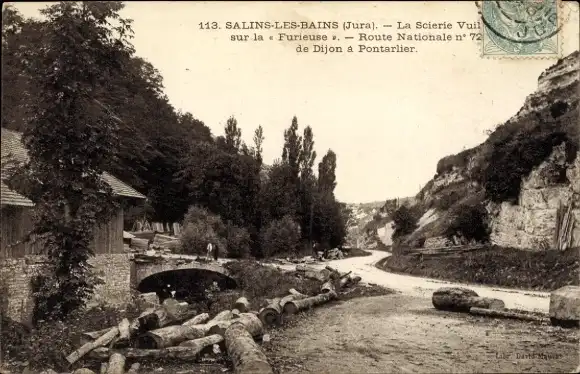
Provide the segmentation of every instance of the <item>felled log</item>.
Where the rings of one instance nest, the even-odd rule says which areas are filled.
[[[216,334],[212,334],[201,338],[190,340],[185,341],[179,344],[179,346],[186,347],[195,347],[199,348],[200,352],[206,348],[214,345],[219,343],[223,341],[223,336]]]
[[[242,313],[248,312],[250,309],[250,304],[246,297],[241,297],[235,302],[234,307],[234,308],[238,310]]]
[[[138,372],[140,368],[140,364],[138,363],[133,363],[129,369],[126,373],[127,374],[138,374]]]
[[[177,345],[186,340],[201,338],[206,334],[206,330],[196,328],[196,325],[184,326],[186,325],[173,325],[158,329],[149,331],[142,335],[138,339],[138,348],[155,349],[164,348]]]
[[[307,271],[314,272],[318,272],[319,270],[315,267],[303,264],[299,264],[297,265],[296,266],[296,271],[301,272],[309,272]]]
[[[333,281],[326,281],[321,287],[321,292],[324,293],[335,292],[335,288],[332,282]]]
[[[290,288],[288,292],[293,295],[294,295],[305,298],[309,296],[307,295],[306,295],[292,288],[291,290]]]
[[[206,323],[210,318],[208,313],[204,313],[197,315],[183,323],[184,326],[196,325]]]
[[[485,309],[503,310],[505,308],[505,304],[502,300],[493,298],[477,297],[470,297],[468,303],[472,306],[470,307],[475,307]]]
[[[459,287],[444,287],[435,291],[432,296],[432,303],[436,309],[448,311],[468,312],[472,305],[471,297],[478,297],[478,294],[474,291],[470,289]]]
[[[284,313],[289,314],[294,314],[300,311],[311,308],[318,305],[325,303],[336,297],[336,293],[332,292],[322,293],[316,296],[311,297],[299,300],[291,301],[285,304],[284,309]]]
[[[119,329],[119,334],[111,341],[110,346],[128,345],[130,341],[132,334],[138,329],[138,325],[133,325],[133,332],[132,330],[132,326],[130,322],[126,317],[118,324],[117,328]]]
[[[252,336],[241,323],[234,323],[226,330],[224,338],[227,351],[233,363],[234,369],[237,374],[273,374],[272,369],[266,357],[260,348],[255,342]]]
[[[224,336],[225,332],[232,324],[237,323],[242,324],[246,329],[254,338],[258,338],[263,336],[264,331],[262,322],[260,318],[251,313],[242,313],[240,318],[226,321],[220,321],[213,325],[209,330],[208,334],[214,335],[215,334],[222,336]]]
[[[119,333],[118,327],[113,327],[106,333],[95,340],[91,342],[86,343],[66,357],[69,364],[73,364],[89,352],[97,348],[110,343]]]
[[[124,374],[125,372],[124,368],[126,359],[122,354],[117,353],[113,353],[110,357],[108,365],[107,374]]]
[[[281,298],[275,298],[265,307],[260,310],[259,314],[259,318],[265,326],[269,326],[273,324],[277,324],[281,323],[281,319],[282,309],[280,305]]]
[[[233,313],[229,310],[224,310],[216,315],[211,321],[229,320],[234,318],[234,317]]]
[[[169,323],[169,317],[165,308],[161,307],[162,308],[150,308],[141,313],[137,319],[141,330],[144,331],[153,330],[164,326]]]
[[[345,288],[346,287],[350,284],[352,280],[350,276],[346,276],[348,277],[341,278],[339,282],[339,289]]]
[[[96,373],[92,370],[87,368],[79,368],[79,369],[74,370],[72,374],[94,374]]]
[[[302,295],[304,294],[298,295],[290,294],[281,299],[279,303],[281,310],[283,311],[286,303],[291,301],[303,299],[309,297],[306,295]]]
[[[167,311],[164,307],[156,308],[155,309],[151,308],[142,313],[138,318],[139,330],[142,331],[148,331],[164,327],[169,325],[183,323],[183,322],[196,316],[196,312],[192,309],[184,309],[174,314]]]
[[[549,321],[549,318],[529,314],[519,313],[505,310],[483,309],[485,308],[472,307],[469,312],[470,314],[491,317],[499,318],[514,319],[526,321],[545,322]]]
[[[111,330],[111,327],[96,331],[86,332],[81,334],[81,345],[91,342],[97,339],[105,334]]]
[[[130,360],[139,359],[145,359],[149,358],[156,359],[177,359],[189,361],[197,358],[200,351],[198,347],[180,346],[172,347],[158,349],[149,349],[125,348],[116,350],[114,351],[121,354]],[[90,352],[89,357],[101,360],[108,359],[112,352],[109,348],[98,348]]]

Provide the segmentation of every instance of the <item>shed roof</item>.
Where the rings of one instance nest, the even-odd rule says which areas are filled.
[[[34,203],[29,199],[9,189],[7,185],[4,182],[0,181],[0,205],[4,205],[23,206],[29,207],[34,206]]]
[[[18,132],[2,128],[1,131],[1,157],[21,162],[28,162],[28,153],[22,142],[22,134]],[[145,199],[145,196],[134,189],[117,178],[106,172],[103,173],[103,178],[109,185],[112,189],[114,194],[118,196],[130,197],[134,198]],[[2,182],[2,204],[13,205],[23,205],[19,204],[5,202],[4,195],[6,192],[7,196],[18,196],[27,200],[32,204],[33,203],[29,200],[11,190]]]

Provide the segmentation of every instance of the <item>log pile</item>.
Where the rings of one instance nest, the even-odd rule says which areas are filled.
[[[81,346],[66,357],[66,361],[70,367],[84,358],[101,361],[101,373],[127,374],[139,372],[140,366],[139,360],[168,360],[195,361],[205,354],[217,354],[225,348],[233,363],[236,373],[272,373],[272,369],[258,343],[263,338],[266,343],[265,331],[268,327],[281,324],[285,317],[323,304],[335,299],[341,291],[360,282],[360,277],[352,276],[352,272],[342,273],[330,267],[320,269],[300,264],[299,276],[321,280],[322,285],[316,295],[305,294],[295,289],[289,289],[286,295],[268,300],[259,310],[245,297],[240,297],[231,306],[232,310],[223,310],[210,319],[209,313],[198,313],[186,304],[169,298],[160,305],[153,295],[146,295],[139,303],[149,307],[133,320],[123,319],[116,325],[101,330],[82,333]]]

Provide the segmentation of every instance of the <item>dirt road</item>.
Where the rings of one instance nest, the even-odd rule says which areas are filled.
[[[406,295],[419,297],[430,298],[435,289],[446,286],[462,286],[471,288],[481,296],[498,298],[504,301],[507,308],[511,308],[548,313],[549,309],[549,293],[545,292],[527,291],[501,288],[479,285],[469,285],[426,278],[390,273],[376,268],[375,265],[379,260],[391,254],[385,252],[368,250],[373,255],[362,257],[355,257],[312,265],[320,268],[329,265],[343,272],[353,271],[354,275],[359,275],[365,283],[371,283],[397,290]],[[281,267],[290,269],[294,266],[280,265]]]
[[[274,331],[270,342],[266,344],[265,350],[269,358],[282,373],[404,373],[543,372],[571,372],[578,363],[578,330],[568,330],[517,321],[496,320],[471,316],[467,314],[443,312],[433,309],[428,299],[397,294],[351,300],[329,308],[316,309],[308,316],[300,318],[294,326],[281,331]]]

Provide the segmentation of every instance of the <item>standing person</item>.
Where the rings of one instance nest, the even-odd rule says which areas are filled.
[[[218,259],[218,255],[219,247],[217,243],[216,242],[215,248],[213,250],[214,259],[217,263]]]
[[[207,246],[207,249],[206,260],[211,261],[211,255],[213,250],[213,246],[211,242],[209,242]]]

